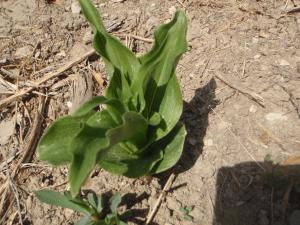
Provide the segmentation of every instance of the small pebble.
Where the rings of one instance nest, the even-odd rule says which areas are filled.
[[[34,56],[34,58],[39,58],[41,54],[41,52],[39,51],[37,51]]]
[[[211,139],[205,139],[204,141],[204,145],[207,146],[213,146],[213,140]]]
[[[281,59],[279,64],[281,65],[279,66],[288,66],[291,64],[289,62],[283,59]]]
[[[55,55],[58,57],[66,57],[66,52],[63,50],[61,51]]]
[[[171,6],[169,9],[169,14],[173,15],[176,11],[176,7],[175,6]]]
[[[71,108],[73,105],[73,103],[69,101],[67,101],[66,104],[68,108]]]
[[[268,35],[270,34],[265,31],[261,30],[259,33],[259,37],[265,38],[269,38],[270,35]]]
[[[257,107],[255,105],[251,105],[249,109],[249,112],[254,113],[257,111]]]
[[[81,10],[81,8],[78,2],[76,1],[77,2],[72,2],[71,7],[71,12],[74,14],[80,14]]]
[[[4,59],[0,59],[0,64],[4,64],[8,62],[7,58],[2,58]]]
[[[256,54],[254,57],[255,60],[260,58],[261,56],[261,54]]]

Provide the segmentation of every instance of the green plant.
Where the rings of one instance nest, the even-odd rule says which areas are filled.
[[[70,164],[69,177],[70,189],[72,196],[76,196],[85,180],[96,164],[109,172],[133,178],[165,171],[174,165],[180,159],[186,134],[185,128],[179,121],[182,111],[182,98],[179,84],[176,78],[175,69],[180,56],[185,52],[187,47],[186,38],[187,21],[184,12],[178,11],[170,23],[159,26],[155,31],[155,44],[147,54],[137,58],[133,53],[105,30],[97,10],[89,0],[79,0],[84,14],[91,26],[94,34],[93,45],[96,51],[104,60],[110,79],[108,87],[104,96],[94,97],[73,114],[59,119],[51,125],[40,141],[37,148],[38,158],[54,165]],[[104,109],[96,112],[95,108],[100,105],[105,105]]]
[[[68,208],[80,213],[82,213],[85,215],[74,225],[126,225],[126,223],[121,220],[129,211],[124,212],[122,215],[118,215],[117,209],[121,201],[121,196],[118,192],[110,198],[109,203],[110,212],[104,214],[104,203],[101,197],[93,193],[88,193],[85,198],[81,197],[72,197],[69,191],[62,194],[61,193],[48,190],[35,191],[36,196],[39,200],[48,204],[58,206],[65,208]]]
[[[195,206],[183,206],[181,202],[179,201],[177,202],[180,204],[180,208],[179,209],[182,214],[183,214],[183,218],[186,220],[191,221],[193,221],[194,218],[189,214],[193,211],[194,207]]]

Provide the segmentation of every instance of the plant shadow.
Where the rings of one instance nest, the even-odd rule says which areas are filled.
[[[130,222],[137,225],[141,225],[145,224],[145,218],[146,218],[149,211],[149,209],[147,208],[143,209],[137,208],[133,208],[137,205],[140,204],[143,200],[148,199],[149,195],[145,192],[144,192],[139,195],[138,195],[135,193],[128,193],[123,196],[122,200],[121,205],[125,205],[128,210],[128,215],[123,219],[127,222]],[[158,225],[157,223],[153,222],[152,221],[151,225]]]
[[[208,120],[210,112],[215,108],[219,101],[215,99],[215,91],[217,86],[216,82],[213,77],[206,85],[200,88],[196,89],[193,97],[190,102],[184,101],[183,108],[183,112],[180,121],[184,124],[186,128],[187,134],[182,155],[179,161],[173,168],[162,173],[154,176],[159,178],[159,182],[163,187],[171,173],[179,174],[188,170],[193,167],[202,153],[204,144],[203,139],[206,134],[206,131],[209,124]],[[187,185],[185,184],[181,184],[178,188]]]
[[[120,218],[121,219],[126,222],[130,222],[134,224],[139,225],[145,224],[145,219],[147,216],[149,210],[148,208],[142,209],[144,208],[137,207],[143,200],[148,199],[149,195],[145,192],[144,192],[139,195],[135,193],[128,193],[122,196],[121,202],[118,208],[124,208],[126,212],[121,213]],[[114,194],[112,190],[109,190],[109,191],[102,193],[101,196],[103,203],[103,207],[104,205],[102,212],[103,217],[108,214],[111,213],[110,208],[110,202],[111,196],[112,198]],[[96,194],[93,190],[87,189],[83,191],[83,192],[86,197],[88,193],[92,193]],[[157,223],[153,222],[149,225],[158,225]]]
[[[224,167],[219,170],[217,175],[216,192],[216,198],[214,208],[214,212],[213,225],[251,225],[255,224],[264,225],[295,225],[300,224],[300,164],[288,165],[275,165],[270,162],[264,162],[258,163],[266,170],[262,170],[256,162],[245,162],[229,167]]]
[[[209,114],[216,106],[218,102],[215,98],[215,91],[217,86],[216,81],[212,78],[206,85],[202,87],[195,90],[194,96],[190,102],[184,102],[184,107],[182,115],[181,120],[185,125],[187,132],[183,153],[179,161],[174,169],[177,174],[188,170],[193,167],[202,153],[203,149],[203,138],[205,137],[207,128],[209,124],[208,120]]]

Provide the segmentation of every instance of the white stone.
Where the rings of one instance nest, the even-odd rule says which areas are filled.
[[[251,105],[249,109],[249,112],[254,113],[257,111],[257,107],[255,105]]]
[[[72,2],[71,7],[71,9],[72,13],[76,14],[80,14],[81,10],[81,8],[78,2],[76,1],[77,2]]]
[[[67,101],[66,104],[68,108],[71,108],[73,105],[73,103],[69,101]]]
[[[207,146],[213,146],[213,140],[211,139],[205,139],[204,141],[204,145]]]
[[[280,62],[280,66],[288,66],[291,64],[289,62],[283,59],[281,59]]]
[[[261,54],[256,54],[254,57],[255,60],[260,58],[261,56]]]
[[[173,15],[176,11],[176,7],[175,6],[171,6],[169,9],[169,14]]]
[[[66,52],[63,50],[61,51],[60,52],[56,54],[56,56],[61,57],[66,57]]]

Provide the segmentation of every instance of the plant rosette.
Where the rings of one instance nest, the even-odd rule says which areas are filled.
[[[54,165],[70,164],[69,175],[70,190],[73,197],[79,193],[80,188],[90,173],[97,164],[102,168],[112,173],[132,178],[163,172],[176,164],[182,153],[186,133],[185,128],[179,121],[182,112],[183,104],[180,87],[175,74],[175,69],[180,57],[187,49],[186,35],[187,27],[187,20],[183,11],[177,11],[171,22],[159,26],[154,33],[154,44],[151,50],[139,58],[119,41],[107,32],[97,10],[89,0],[79,0],[83,13],[91,25],[94,35],[93,46],[105,63],[110,80],[104,96],[95,97],[81,106],[75,113],[61,118],[54,122],[47,130],[39,142],[37,149],[38,159],[42,160]],[[95,110],[99,105],[105,105],[104,110]]]

